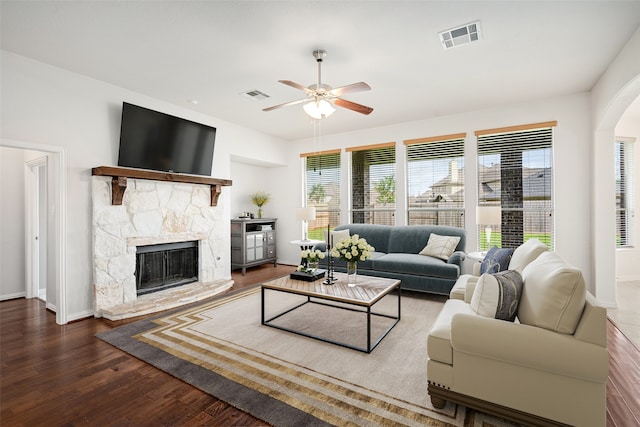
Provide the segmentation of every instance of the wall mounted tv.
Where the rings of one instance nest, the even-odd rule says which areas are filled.
[[[216,132],[216,128],[124,102],[123,102],[118,166],[169,172],[211,176]]]

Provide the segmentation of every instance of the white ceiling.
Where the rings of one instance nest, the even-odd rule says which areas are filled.
[[[322,68],[323,82],[336,87],[364,80],[373,90],[349,95],[344,98],[375,108],[368,117],[342,108],[321,124],[324,134],[374,127],[590,90],[640,24],[640,0],[616,1],[200,1],[0,1],[1,48],[231,122],[287,139],[312,137],[313,125],[299,105],[264,113],[261,108],[302,98],[303,93],[276,81],[284,78],[306,85],[315,84],[317,67],[311,51],[320,48],[329,51]],[[439,43],[438,32],[480,19],[482,38],[480,42],[444,51]],[[256,88],[272,97],[257,102],[239,94]],[[198,105],[189,104],[187,99],[198,99]]]

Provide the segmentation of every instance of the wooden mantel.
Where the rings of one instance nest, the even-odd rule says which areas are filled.
[[[211,206],[217,206],[218,197],[220,196],[222,186],[232,186],[232,180],[220,179],[197,175],[171,173],[132,168],[107,166],[101,166],[92,168],[92,175],[97,176],[108,176],[112,177],[112,205],[122,205],[123,198],[127,185],[127,178],[175,182],[197,184],[209,185],[211,194]]]

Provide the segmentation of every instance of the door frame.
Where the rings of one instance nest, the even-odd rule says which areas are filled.
[[[47,186],[53,190],[49,193],[48,202],[53,212],[53,229],[49,231],[48,245],[52,245],[54,257],[48,261],[55,271],[53,275],[56,292],[56,323],[62,325],[68,323],[67,302],[67,273],[66,269],[67,261],[67,233],[66,229],[67,217],[67,170],[66,153],[63,147],[37,143],[0,138],[0,146],[20,149],[40,151],[47,153],[48,161],[48,177],[52,181]],[[31,254],[29,252],[26,259],[30,258]],[[32,274],[27,269],[26,274]],[[25,291],[29,292],[28,286]]]

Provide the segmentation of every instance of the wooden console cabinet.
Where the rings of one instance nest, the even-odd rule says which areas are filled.
[[[264,218],[260,219],[237,219],[231,220],[231,266],[232,270],[242,268],[242,275],[246,274],[246,268],[267,263],[273,262],[275,268],[277,264],[276,243],[276,218]]]

